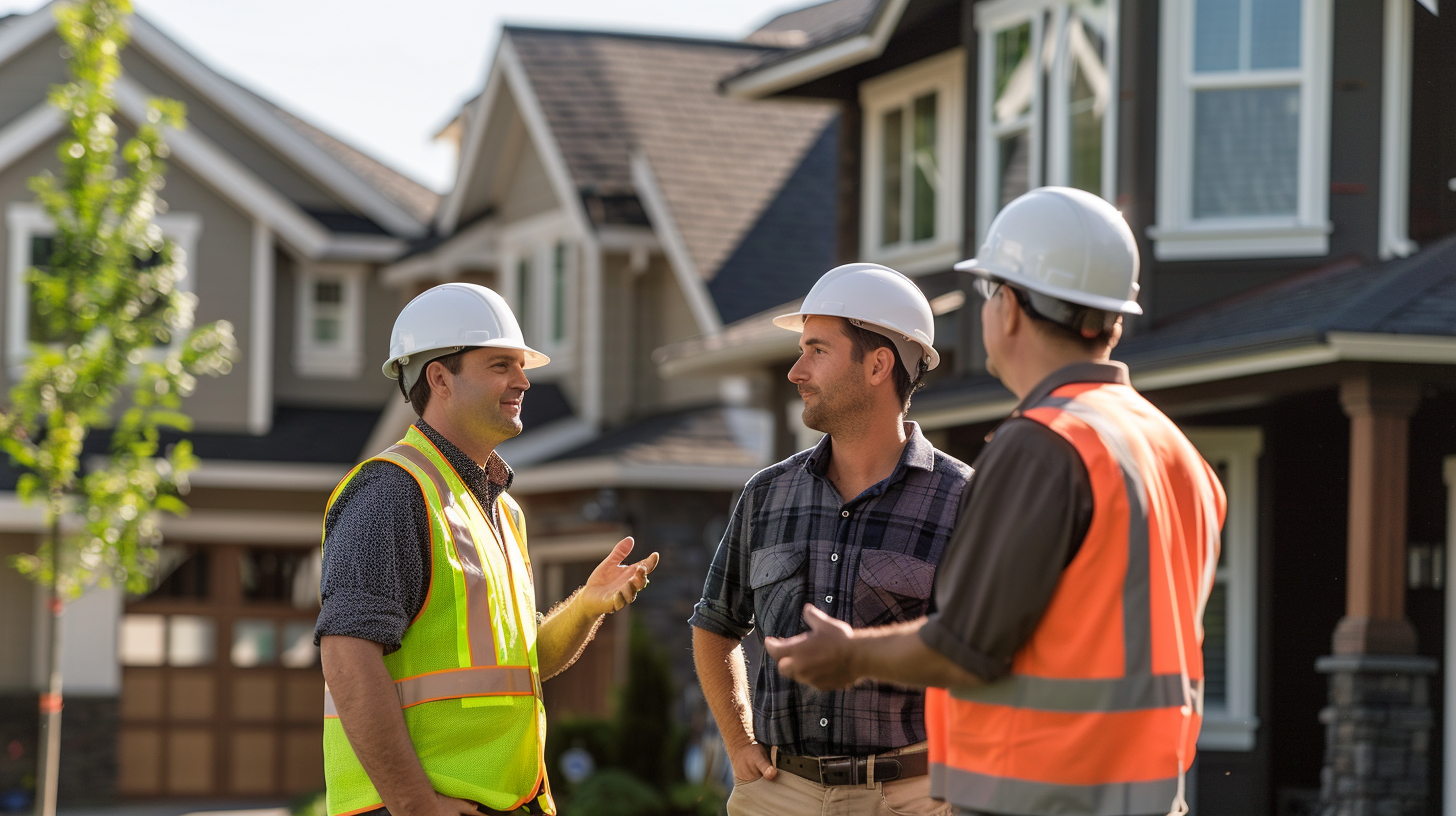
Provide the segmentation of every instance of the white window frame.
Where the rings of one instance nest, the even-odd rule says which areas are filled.
[[[1225,551],[1214,582],[1226,586],[1227,706],[1212,708],[1206,706],[1198,746],[1201,750],[1253,751],[1260,722],[1257,713],[1258,551],[1258,463],[1264,441],[1260,427],[1188,428],[1185,433],[1209,464],[1225,466],[1228,507],[1222,538]]]
[[[966,61],[964,49],[953,49],[860,84],[863,140],[862,156],[861,255],[865,260],[887,264],[907,274],[940,271],[961,260],[964,135],[964,84]],[[934,237],[914,243],[907,234],[899,244],[881,246],[882,182],[880,121],[883,114],[895,108],[903,108],[910,117],[913,100],[930,92],[936,92],[936,141],[941,183],[936,190],[936,224]],[[908,209],[913,198],[913,187],[902,191],[903,206]]]
[[[295,286],[295,317],[294,370],[299,376],[327,379],[352,379],[359,376],[363,368],[362,330],[367,269],[364,265],[344,264],[313,264],[304,262],[298,268]],[[314,286],[322,282],[339,282],[342,288],[342,316],[339,345],[335,347],[321,345],[314,340],[312,328],[315,315]]]
[[[527,344],[551,358],[551,368],[532,373],[534,380],[545,374],[550,379],[573,365],[575,344],[578,334],[578,300],[584,245],[563,212],[554,211],[507,226],[502,232],[501,293],[510,305],[525,333]],[[556,245],[563,242],[566,246],[564,336],[557,341],[551,336],[554,307],[554,265]],[[531,263],[532,300],[529,314],[522,314],[518,281],[518,265],[523,258]]]
[[[1013,123],[997,126],[993,121],[996,33],[1030,21],[1033,65],[1045,65],[1046,27],[1043,23],[1045,12],[1052,10],[1057,41],[1052,44],[1050,76],[1063,80],[1068,72],[1067,49],[1069,5],[1065,0],[994,0],[975,5],[976,25],[979,33],[977,183],[977,243],[999,210],[997,183],[997,147],[1001,136],[1017,130],[1029,130],[1030,163],[1028,169],[1028,190],[1045,185],[1070,186],[1070,165],[1068,158],[1071,136],[1067,82],[1059,81],[1048,82],[1051,97],[1047,100],[1040,74],[1035,83],[1030,111]],[[1115,204],[1117,181],[1117,148],[1120,0],[1108,0],[1108,19],[1106,64],[1111,92],[1103,118],[1101,188],[1097,194]],[[1043,140],[1047,145],[1045,164],[1043,160]]]
[[[6,353],[6,363],[12,377],[18,376],[29,356],[29,295],[24,273],[31,267],[30,249],[33,237],[55,235],[55,223],[39,204],[28,202],[15,202],[6,207],[6,223],[8,246],[8,265]],[[170,212],[154,216],[154,221],[167,239],[171,240],[182,254],[180,261],[185,271],[177,285],[178,291],[195,292],[197,249],[203,226],[202,215],[190,212]],[[178,348],[185,338],[185,332],[174,332],[169,350]]]
[[[1191,0],[1162,0],[1162,15],[1159,114],[1157,225],[1149,229],[1157,260],[1181,260],[1323,256],[1329,253],[1329,172],[1332,5],[1328,0],[1303,0],[1301,12],[1301,53],[1299,69],[1194,74],[1194,12]],[[1295,215],[1195,218],[1192,213],[1193,179],[1193,98],[1196,90],[1296,85],[1300,85],[1298,199]]]

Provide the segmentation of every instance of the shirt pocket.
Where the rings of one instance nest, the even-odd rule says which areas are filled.
[[[863,550],[860,556],[860,564],[854,591],[853,624],[856,628],[877,626],[914,619],[926,614],[934,583],[935,565],[910,555],[898,552],[878,550]]]
[[[788,637],[803,631],[802,608],[807,595],[806,576],[807,549],[803,544],[793,543],[769,547],[750,553],[749,588],[753,592],[756,623],[765,636]]]

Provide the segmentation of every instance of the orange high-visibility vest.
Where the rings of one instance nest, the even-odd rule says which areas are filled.
[[[1078,552],[1066,568],[1032,636],[1015,655],[1008,677],[974,689],[928,689],[926,707],[933,795],[970,810],[1001,814],[1094,814],[1098,816],[1165,813],[1182,793],[1181,777],[1191,765],[1202,716],[1202,616],[1217,565],[1226,495],[1212,470],[1172,421],[1125,384],[1077,383],[1062,387],[1021,415],[1045,425],[1073,445],[1086,467],[1094,500],[1092,521]]]

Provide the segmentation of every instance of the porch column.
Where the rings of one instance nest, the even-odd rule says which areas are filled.
[[[1420,384],[1383,377],[1377,367],[1341,383],[1340,401],[1350,421],[1346,612],[1333,633],[1333,655],[1317,661],[1317,670],[1329,675],[1329,704],[1319,715],[1326,728],[1326,753],[1322,781],[1322,816],[1362,816],[1367,813],[1412,816],[1426,813],[1429,731],[1433,721],[1428,700],[1428,677],[1436,671],[1435,660],[1416,656],[1416,630],[1405,616],[1407,471],[1409,418],[1420,402]]]

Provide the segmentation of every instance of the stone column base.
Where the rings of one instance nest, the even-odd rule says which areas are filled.
[[[1424,816],[1428,811],[1428,749],[1433,717],[1429,703],[1429,677],[1437,671],[1437,661],[1423,656],[1338,655],[1318,659],[1316,670],[1329,676],[1329,705],[1321,711],[1320,719],[1326,726],[1326,755],[1322,775],[1321,816]]]

